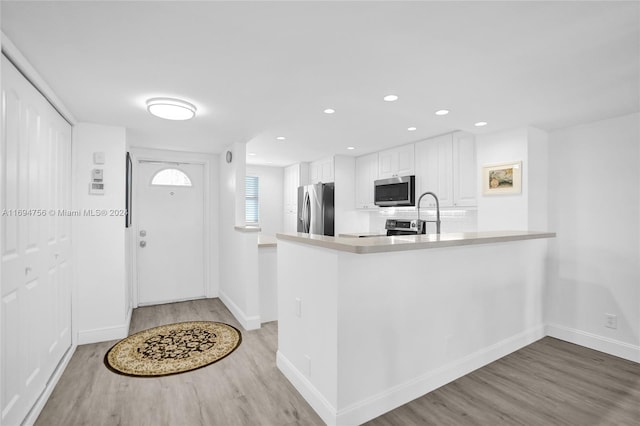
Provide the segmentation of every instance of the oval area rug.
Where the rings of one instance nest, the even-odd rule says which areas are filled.
[[[241,333],[235,328],[225,323],[204,321],[193,321],[160,326],[136,333],[118,342],[106,353],[104,361],[107,367],[117,373],[131,376],[154,377],[175,374],[193,370],[209,365],[225,357],[235,350],[241,344]]]

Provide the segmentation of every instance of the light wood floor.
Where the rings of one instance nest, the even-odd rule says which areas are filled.
[[[79,346],[76,352],[37,421],[38,426],[61,425],[145,425],[162,426],[221,425],[320,425],[324,424],[275,366],[275,353],[277,346],[277,326],[276,322],[265,324],[261,330],[243,332],[243,343],[234,353],[217,363],[192,372],[160,378],[135,378],[118,375],[106,369],[103,364],[104,354],[115,342]],[[580,425],[640,425],[640,365],[551,338],[546,338],[371,421],[367,425]],[[193,320],[209,320],[225,322],[240,328],[238,323],[217,298],[135,309],[130,329],[132,333],[163,324]]]

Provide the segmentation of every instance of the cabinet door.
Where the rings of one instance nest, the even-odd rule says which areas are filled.
[[[324,183],[333,182],[335,181],[334,174],[334,161],[332,156],[320,162],[320,182]]]
[[[285,213],[290,213],[292,212],[297,213],[297,189],[299,185],[299,177],[300,165],[296,164],[285,168],[284,175],[284,209]]]
[[[284,168],[283,187],[283,209],[285,214],[290,210],[291,202],[291,194],[290,190],[291,180],[292,173],[291,166]]]
[[[309,166],[309,181],[313,184],[334,182],[334,160],[332,156],[327,158],[323,159],[312,162]]]
[[[414,143],[409,145],[405,145],[397,148],[397,163],[396,174],[399,176],[413,175],[415,172],[415,147]]]
[[[356,158],[355,162],[356,184],[356,208],[361,209],[376,208],[374,201],[374,182],[378,177],[378,172],[379,162],[378,153],[374,153]]]
[[[309,180],[311,184],[313,184],[320,183],[321,179],[321,165],[320,163],[316,161],[317,162],[312,162],[309,167]]]
[[[416,203],[421,194],[428,191],[435,193],[439,200],[441,207],[447,207],[452,205],[452,139],[451,134],[420,142],[415,145]],[[424,198],[420,207],[435,207],[435,200],[430,196]]]
[[[379,172],[378,174],[380,179],[398,176],[413,175],[415,170],[414,157],[414,144],[410,144],[379,152]]]
[[[378,174],[380,179],[392,177],[397,174],[398,154],[397,149],[392,149],[379,152],[379,169]]]
[[[477,191],[477,177],[478,173],[476,161],[475,140],[473,135],[461,132],[454,134],[453,151],[453,175],[454,179],[453,186],[453,200],[455,206],[477,206],[477,201],[476,193]]]

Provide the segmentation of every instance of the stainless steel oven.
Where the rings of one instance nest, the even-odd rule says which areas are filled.
[[[425,221],[413,219],[414,220],[404,219],[387,219],[385,224],[385,228],[387,231],[387,236],[404,235],[411,235],[424,234],[426,229],[425,226]]]

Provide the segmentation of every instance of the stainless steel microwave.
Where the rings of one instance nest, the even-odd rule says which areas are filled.
[[[415,175],[410,176],[392,177],[392,178],[376,180],[374,184],[374,201],[375,205],[383,207],[398,206],[415,206]]]

